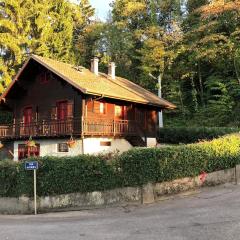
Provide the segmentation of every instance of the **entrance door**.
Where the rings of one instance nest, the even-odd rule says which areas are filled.
[[[21,128],[21,134],[23,134],[25,136],[32,136],[34,133],[34,126],[32,125],[33,115],[33,111],[32,107],[26,107],[25,109],[24,107],[23,114],[23,126]]]
[[[68,135],[72,133],[73,126],[73,122],[72,119],[69,118],[71,113],[72,105],[70,105],[68,101],[59,101],[61,102],[57,102],[57,120],[56,124],[55,131],[57,135]]]
[[[61,101],[57,103],[57,119],[60,120],[66,120],[68,116],[68,102],[66,101]]]
[[[27,125],[31,123],[32,122],[33,112],[32,107],[26,107],[23,112],[23,116],[24,124]]]

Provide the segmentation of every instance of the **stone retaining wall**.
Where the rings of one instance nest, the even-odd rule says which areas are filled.
[[[45,212],[69,210],[79,210],[109,206],[113,205],[117,206],[125,204],[137,203],[138,204],[146,204],[155,202],[167,196],[198,188],[202,186],[211,186],[231,182],[240,183],[240,164],[234,168],[215,172],[208,174],[201,181],[200,177],[178,179],[170,182],[157,183],[153,184],[151,183],[147,184],[142,187],[131,187],[100,192],[82,193],[75,193],[55,196],[41,197],[37,198],[38,212]],[[33,213],[33,199],[26,197],[20,197],[18,198],[0,198],[0,214],[29,214]]]

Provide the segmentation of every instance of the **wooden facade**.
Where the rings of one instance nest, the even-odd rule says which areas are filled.
[[[75,88],[70,84],[44,67],[33,61],[28,64],[9,94],[5,101],[4,105],[8,106],[13,113],[13,123],[0,126],[0,139],[17,139],[33,137],[54,137],[77,136],[106,136],[123,137],[132,136],[151,137],[155,136],[157,124],[157,115],[158,109],[152,106],[138,104],[131,102],[123,101],[107,98],[100,96],[85,95]]]

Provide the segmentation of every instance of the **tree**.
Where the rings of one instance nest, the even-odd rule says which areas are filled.
[[[72,54],[75,60],[74,61],[76,65],[84,65],[88,66],[89,63],[87,61],[91,62],[90,61],[92,50],[89,50],[91,42],[88,42],[88,38],[92,38],[88,35],[91,35],[93,30],[92,25],[95,25],[95,21],[93,21],[93,17],[95,12],[94,8],[90,5],[89,0],[81,0],[79,4],[79,5],[72,4],[73,24],[74,24],[73,39],[73,49]]]
[[[141,55],[140,60],[141,58],[142,67],[145,72],[153,78],[157,79],[158,87],[158,96],[162,98],[162,83],[165,72],[169,69],[173,61],[176,56],[176,54],[173,49],[173,42],[178,40],[173,36],[176,36],[172,33],[165,33],[161,28],[157,27],[152,27],[146,32],[144,34],[146,38],[144,42],[143,47],[140,51]],[[160,112],[159,117],[159,126],[163,128],[163,121],[162,112]]]
[[[129,1],[123,0],[114,1],[112,14],[114,23],[122,28],[124,28],[126,32],[132,33],[132,37],[133,51],[131,51],[128,57],[132,65],[130,69],[134,69],[134,74],[129,74],[133,80],[154,91],[158,90],[159,97],[162,97],[161,85],[165,73],[170,67],[176,53],[173,49],[173,46],[180,37],[179,26],[179,20],[181,5],[181,1],[175,0],[158,1],[160,0],[139,1],[133,0]],[[159,120],[160,118],[160,126],[162,126],[162,116],[160,112]],[[150,75],[154,81],[150,80]]]
[[[2,91],[9,83],[25,59],[32,53],[68,62],[76,63],[78,58],[79,53],[76,49],[76,36],[79,30],[82,29],[89,24],[90,18],[93,14],[93,10],[86,0],[81,1],[79,6],[73,4],[66,0],[3,0],[0,5],[0,27],[1,31],[0,38],[0,76],[1,80],[0,91]]]
[[[201,112],[203,118],[207,116],[210,123],[215,116],[224,115],[230,117],[229,110],[232,106],[234,98],[236,103],[239,96],[233,88],[239,89],[234,80],[234,73],[238,77],[238,45],[239,11],[236,7],[236,1],[228,1],[224,2],[214,1],[210,4],[205,1],[200,1],[190,0],[187,5],[187,14],[182,25],[183,33],[183,40],[181,46],[182,51],[177,61],[180,61],[179,68],[175,69],[181,73],[183,82],[181,84],[184,88],[186,103],[193,115],[194,113],[198,119]],[[188,95],[191,95],[191,101],[196,103],[194,108],[189,102]],[[227,123],[224,119],[219,117],[219,124]],[[215,96],[217,91],[218,98]],[[221,103],[226,102],[226,104]]]
[[[1,65],[0,69],[0,73],[1,85],[0,90],[2,91],[10,82],[12,77],[15,73],[16,69],[21,65],[23,58],[22,52],[25,48],[25,52],[30,41],[28,37],[30,28],[30,20],[29,22],[30,15],[28,11],[31,7],[31,2],[27,0],[25,1],[11,0],[5,0],[1,2],[0,7],[0,57],[1,55],[0,61]]]

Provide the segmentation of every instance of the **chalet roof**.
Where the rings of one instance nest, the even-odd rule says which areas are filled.
[[[80,71],[72,65],[51,59],[34,55],[32,55],[27,62],[20,71],[21,73],[31,59],[36,61],[78,89],[85,94],[101,96],[109,98],[122,100],[144,104],[153,105],[159,107],[170,109],[174,109],[175,105],[157,96],[136,84],[126,79],[120,77],[116,77],[116,79],[112,79],[106,74],[101,73],[97,76],[89,70],[82,67]],[[7,90],[1,97],[5,97],[12,86],[15,82],[12,82]],[[16,78],[20,75],[20,72]]]

